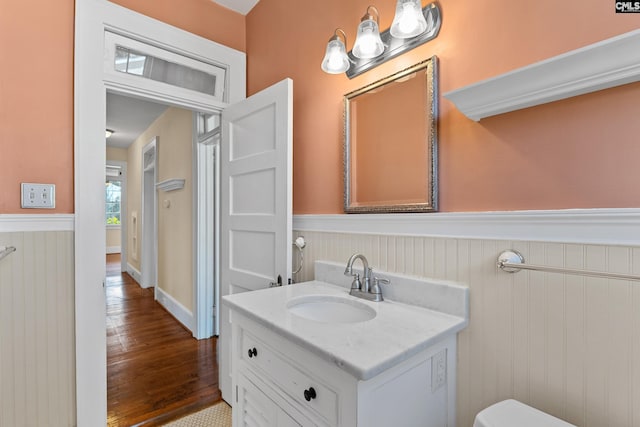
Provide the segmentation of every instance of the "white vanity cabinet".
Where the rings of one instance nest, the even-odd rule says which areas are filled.
[[[235,401],[233,405],[233,427],[255,426],[274,427],[278,426],[411,427],[437,427],[454,426],[455,370],[456,334],[449,335],[402,361],[370,378],[360,379],[341,367],[340,359],[328,360],[312,348],[295,343],[284,335],[252,318],[232,309],[232,367],[235,389]],[[364,351],[361,356],[364,362],[369,355]],[[291,323],[288,328],[295,330],[297,325]],[[336,325],[336,334],[340,333],[340,325]],[[391,345],[380,341],[379,346]]]

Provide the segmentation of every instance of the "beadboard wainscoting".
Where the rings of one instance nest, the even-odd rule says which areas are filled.
[[[611,272],[640,274],[640,247],[632,245],[573,243],[481,238],[439,237],[380,234],[380,229],[368,234],[363,232],[328,231],[338,219],[332,215],[328,222],[312,231],[304,228],[304,216],[294,220],[294,238],[303,234],[307,242],[304,257],[304,269],[296,276],[297,281],[311,280],[314,275],[314,260],[345,262],[355,251],[365,254],[374,269],[458,282],[470,288],[470,324],[458,337],[457,427],[470,427],[476,414],[482,409],[500,400],[514,398],[580,426],[640,426],[640,283],[636,282],[530,271],[509,274],[496,268],[497,255],[504,249],[515,249],[524,255],[528,263]],[[358,216],[344,216],[346,221],[356,222]]]
[[[76,425],[74,305],[74,232],[69,230],[73,225],[73,218],[31,218],[14,216],[8,219],[3,216],[0,220],[0,246],[14,246],[17,250],[0,261],[0,426],[72,426]],[[24,231],[25,228],[43,228],[57,231]],[[8,229],[22,229],[22,231],[4,232]]]

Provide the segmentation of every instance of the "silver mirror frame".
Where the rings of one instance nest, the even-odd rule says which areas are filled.
[[[438,80],[437,76],[438,58],[434,56],[429,59],[421,62],[345,95],[344,100],[344,155],[343,159],[344,183],[344,213],[400,213],[435,212],[438,208],[438,146],[437,135],[438,101]],[[424,106],[429,119],[430,129],[425,138],[425,142],[428,146],[429,158],[425,160],[429,178],[427,193],[428,200],[424,203],[379,205],[367,206],[353,206],[351,202],[351,180],[350,167],[352,158],[350,137],[351,131],[351,120],[350,101],[357,96],[376,89],[424,69],[427,82],[428,104]]]

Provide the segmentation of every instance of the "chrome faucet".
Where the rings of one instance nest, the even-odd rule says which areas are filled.
[[[390,280],[373,277],[372,268],[371,269],[365,256],[356,252],[348,260],[344,273],[345,275],[354,277],[350,291],[350,295],[369,300],[378,302],[383,301],[382,290],[381,292],[380,283],[390,284]],[[353,264],[358,259],[360,259],[363,265],[364,272],[362,281],[360,281],[359,273],[353,273]],[[370,283],[373,278],[373,285]]]
[[[348,276],[350,275],[355,277],[354,281],[353,281],[351,290],[357,289],[360,291],[369,292],[370,286],[370,279],[372,270],[369,266],[366,258],[363,254],[356,253],[351,256],[348,261],[345,270],[344,274]],[[359,282],[359,273],[353,274],[352,270],[353,268],[353,264],[358,258],[362,261],[364,272],[363,277],[364,283]]]

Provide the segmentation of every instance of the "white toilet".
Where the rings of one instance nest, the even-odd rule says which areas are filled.
[[[483,410],[477,414],[474,422],[473,427],[577,427],[573,425],[522,403],[516,400],[508,399],[497,403]]]

